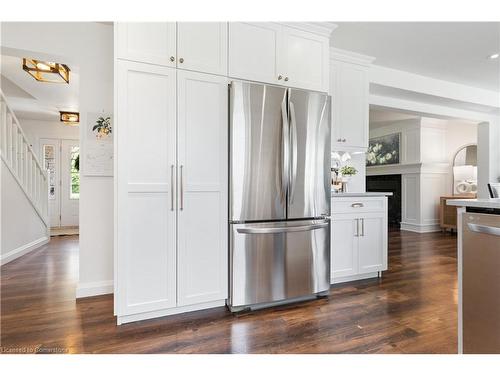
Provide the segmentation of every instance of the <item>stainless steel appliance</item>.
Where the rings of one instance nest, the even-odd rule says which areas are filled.
[[[495,353],[500,354],[500,212],[493,214],[476,213],[466,212],[463,216],[463,252],[462,279],[463,353]]]
[[[330,98],[325,94],[269,85],[235,81],[230,84],[230,283],[230,296],[228,304],[232,311],[265,306],[269,304],[323,293],[329,289],[330,277]]]

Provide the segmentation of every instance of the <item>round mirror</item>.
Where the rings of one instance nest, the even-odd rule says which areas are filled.
[[[470,144],[462,147],[456,152],[453,161],[453,195],[475,195],[477,192],[477,144]]]

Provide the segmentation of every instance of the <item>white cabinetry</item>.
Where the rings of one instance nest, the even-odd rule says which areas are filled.
[[[330,58],[330,70],[331,88],[330,93],[332,97],[333,108],[332,113],[332,150],[339,151],[365,151],[368,146],[369,118],[369,103],[368,99],[369,93],[368,68],[373,59],[368,57],[332,48]]]
[[[331,282],[336,283],[378,276],[378,272],[387,270],[387,197],[353,198],[340,198],[334,197],[332,201],[331,258]]]
[[[117,147],[115,151],[117,174],[115,273],[115,309],[119,324],[127,322],[204,308],[224,305],[227,292],[227,78],[180,70],[149,64],[117,60],[116,121]]]
[[[190,22],[183,23],[163,22],[141,23],[126,22],[128,23],[116,23],[116,54],[118,58],[128,60],[209,73],[221,75],[227,75],[227,22]]]
[[[179,193],[178,230],[178,305],[182,306],[225,299],[227,295],[227,176],[228,172],[227,149],[227,79],[223,77],[184,71],[178,71],[178,162],[179,168],[178,189]]]
[[[227,22],[182,22],[177,24],[177,68],[216,74],[219,75],[227,75]]]
[[[123,59],[134,61],[173,67],[176,65],[176,24],[172,22],[130,22],[122,23],[120,22],[115,24],[116,44],[116,57]]]
[[[328,91],[328,67],[329,37],[274,23],[229,23],[229,76],[237,78],[319,91]]]
[[[127,61],[117,61],[117,83],[116,134],[117,138],[116,151],[117,165],[116,202],[117,206],[116,273],[115,297],[118,316],[141,313],[156,310],[176,307],[176,213],[172,202],[175,196],[175,187],[169,171],[176,161],[176,98],[176,71],[170,68]]]

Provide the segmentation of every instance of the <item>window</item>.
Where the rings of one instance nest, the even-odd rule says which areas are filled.
[[[70,199],[79,199],[80,182],[79,173],[79,146],[71,146],[70,153],[71,160],[70,163],[70,175],[71,179],[70,190]]]
[[[55,191],[56,185],[55,180],[56,176],[55,175],[55,167],[56,163],[55,156],[55,146],[51,145],[43,145],[43,163],[44,167],[47,172],[49,181],[48,196],[50,200],[55,200]]]

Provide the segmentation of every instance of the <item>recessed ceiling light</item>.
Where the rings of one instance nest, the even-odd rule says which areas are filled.
[[[496,53],[491,55],[490,54],[489,59],[495,59],[499,58],[500,54],[500,53]]]

